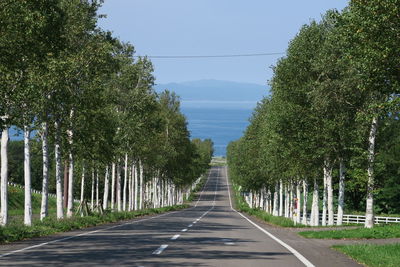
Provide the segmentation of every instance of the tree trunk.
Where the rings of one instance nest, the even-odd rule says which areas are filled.
[[[137,195],[138,191],[138,179],[139,169],[137,165],[135,165],[134,180],[134,185],[133,200],[134,210],[137,210],[138,208],[138,199]]]
[[[103,200],[103,208],[105,211],[108,207],[108,203],[109,187],[109,167],[107,164],[106,168],[105,179],[104,185]]]
[[[117,210],[120,211],[122,210],[121,196],[121,163],[119,158],[118,160],[118,164],[116,169],[117,173],[116,180],[116,194],[117,200],[116,198],[117,206]]]
[[[127,197],[127,193],[128,177],[130,176],[128,170],[128,155],[126,152],[125,156],[124,167],[124,174],[123,191],[123,197],[122,210],[125,211],[126,209]]]
[[[319,224],[319,204],[318,185],[317,181],[314,177],[313,199],[312,201],[311,220],[310,222],[311,226],[318,226]]]
[[[289,190],[288,185],[285,185],[284,195],[285,201],[284,200],[285,206],[284,216],[287,218],[289,217]]]
[[[42,220],[46,217],[48,216],[48,191],[49,169],[49,165],[48,144],[48,127],[47,122],[43,122],[42,125],[42,131],[41,135],[42,141],[42,146],[43,170],[42,191],[42,198],[41,205],[40,220]]]
[[[327,204],[327,194],[328,196],[327,187],[327,178],[326,174],[325,163],[323,169],[324,174],[323,179],[323,192],[322,213],[322,217],[321,224],[322,226],[326,226]]]
[[[63,191],[64,189],[63,198],[64,198],[63,205],[64,209],[67,209],[68,203],[68,184],[69,184],[68,180],[69,176],[68,171],[68,161],[65,160],[64,163],[64,186]]]
[[[307,209],[308,191],[308,185],[306,180],[304,178],[303,183],[303,211],[302,224],[307,225]]]
[[[334,225],[334,220],[333,201],[333,197],[332,178],[332,170],[333,166],[332,163],[329,158],[326,158],[324,166],[324,172],[326,177],[327,195],[327,199],[328,219],[328,225],[330,226]]]
[[[31,177],[30,156],[30,131],[29,127],[25,125],[24,128],[24,182],[25,186],[24,191],[25,191],[24,212],[24,224],[28,226],[32,226],[32,207],[31,186]]]
[[[94,193],[95,189],[94,191],[95,187],[95,174],[94,167],[92,167],[92,177],[91,192],[91,209],[93,212],[94,208]]]
[[[139,200],[140,200],[139,204],[139,208],[141,211],[144,207],[143,206],[143,193],[144,187],[143,180],[144,182],[143,171],[143,166],[141,161],[139,162],[140,174],[140,185]]]
[[[273,214],[274,216],[278,216],[279,214],[278,199],[279,183],[277,182],[276,181],[275,188],[273,202]]]
[[[96,208],[99,208],[99,172],[97,168],[96,171]]]
[[[62,169],[61,162],[61,151],[60,146],[59,125],[57,121],[55,124],[55,151],[56,171],[56,188],[57,208],[57,219],[61,219],[64,217],[63,210],[63,204],[62,185],[62,180],[61,176],[62,174],[61,167]]]
[[[301,194],[300,185],[300,181],[298,180],[296,184],[296,189],[295,210],[296,210],[295,214],[296,221],[297,223],[301,223]]]
[[[9,130],[7,126],[5,126],[2,131],[1,142],[1,197],[1,222],[0,222],[2,226],[6,226],[8,222],[8,150],[9,134]]]
[[[73,193],[74,191],[74,184],[73,186],[74,180],[74,158],[72,152],[70,152],[69,155],[69,162],[68,189],[68,196],[67,213],[67,217],[69,218],[73,216],[73,215],[74,209],[73,211],[74,197]]]
[[[342,157],[339,160],[339,187],[338,206],[337,221],[337,225],[342,225],[343,221],[344,205],[345,184],[345,173],[346,169],[345,168],[345,164]]]
[[[116,166],[114,162],[112,163],[111,174],[111,210],[114,211],[115,207],[115,178]]]
[[[374,117],[372,121],[369,137],[368,160],[368,170],[367,168],[368,176],[367,190],[366,207],[366,213],[365,228],[372,228],[374,225],[374,211],[373,206],[374,202],[374,198],[373,193],[374,195],[375,181],[374,172],[375,150],[375,145],[377,133],[378,123],[378,117]]]
[[[279,195],[279,216],[283,216],[283,184],[282,180],[280,180]]]
[[[128,185],[129,183],[128,190],[128,210],[131,211],[133,210],[134,206],[133,201],[134,183],[134,175],[135,169],[134,170],[134,165],[132,162],[131,171],[129,178]]]
[[[82,205],[84,201],[84,196],[85,180],[85,165],[83,161],[82,165],[82,169],[81,184],[81,190],[80,201]]]

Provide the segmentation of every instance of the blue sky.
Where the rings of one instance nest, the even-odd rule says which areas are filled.
[[[312,19],[319,19],[326,10],[334,8],[341,10],[347,5],[348,0],[284,0],[278,1],[256,0],[247,1],[241,0],[106,0],[99,13],[107,14],[107,18],[101,19],[100,26],[104,29],[113,31],[115,36],[134,45],[138,55],[207,55],[285,52],[289,41],[293,38],[303,24],[307,23]],[[270,66],[274,65],[279,56],[262,56],[264,57],[211,59],[152,59],[155,69],[156,83],[178,82],[205,79],[213,79],[264,84],[270,79],[272,74]]]

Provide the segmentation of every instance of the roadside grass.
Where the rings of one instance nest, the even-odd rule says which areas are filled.
[[[9,210],[8,212],[9,216],[14,216],[17,218],[10,218],[12,219],[16,219],[19,217],[24,215],[24,189],[18,187],[10,186],[8,188],[8,206]],[[41,203],[41,194],[32,193],[32,214],[36,215],[40,215]],[[56,199],[49,196],[48,200],[49,214],[56,214]]]
[[[378,245],[372,244],[348,245],[337,245],[333,246],[333,248],[349,256],[358,262],[364,265],[372,267],[395,267],[400,266],[400,242],[395,244]]]
[[[200,192],[203,188],[206,182],[208,173],[204,174],[203,174],[200,181],[196,186],[189,196],[187,200],[186,200],[187,202],[191,202],[198,199],[197,198],[200,196],[196,193]]]
[[[131,219],[142,216],[155,214],[187,208],[190,206],[186,205],[180,205],[155,209],[148,209],[130,212],[107,212],[101,215],[99,214],[94,214],[82,217],[76,216],[71,218],[58,220],[54,216],[50,216],[42,221],[35,219],[31,228],[20,223],[12,223],[4,227],[0,227],[0,243],[7,243],[30,238],[51,235],[56,233],[69,231],[84,228]]]
[[[396,225],[390,224],[392,225],[379,225],[369,229],[361,227],[357,228],[349,229],[336,230],[320,231],[309,231],[299,232],[298,234],[306,238],[325,239],[379,239],[396,238],[400,238],[400,225]]]

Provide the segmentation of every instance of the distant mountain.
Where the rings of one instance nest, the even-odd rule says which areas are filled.
[[[228,81],[212,80],[200,80],[198,81],[193,81],[178,83],[159,84],[155,86],[156,91],[160,92],[166,89],[173,91],[180,96],[182,101],[256,101],[260,101],[265,96],[269,94],[269,90],[268,86],[249,83],[241,83]]]

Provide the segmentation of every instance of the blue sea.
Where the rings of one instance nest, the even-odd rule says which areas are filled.
[[[181,110],[183,114],[187,117],[188,123],[188,127],[191,133],[191,138],[212,139],[215,151],[213,156],[226,156],[226,149],[229,142],[240,138],[249,123],[249,119],[256,105],[256,102],[248,101],[182,101]]]

